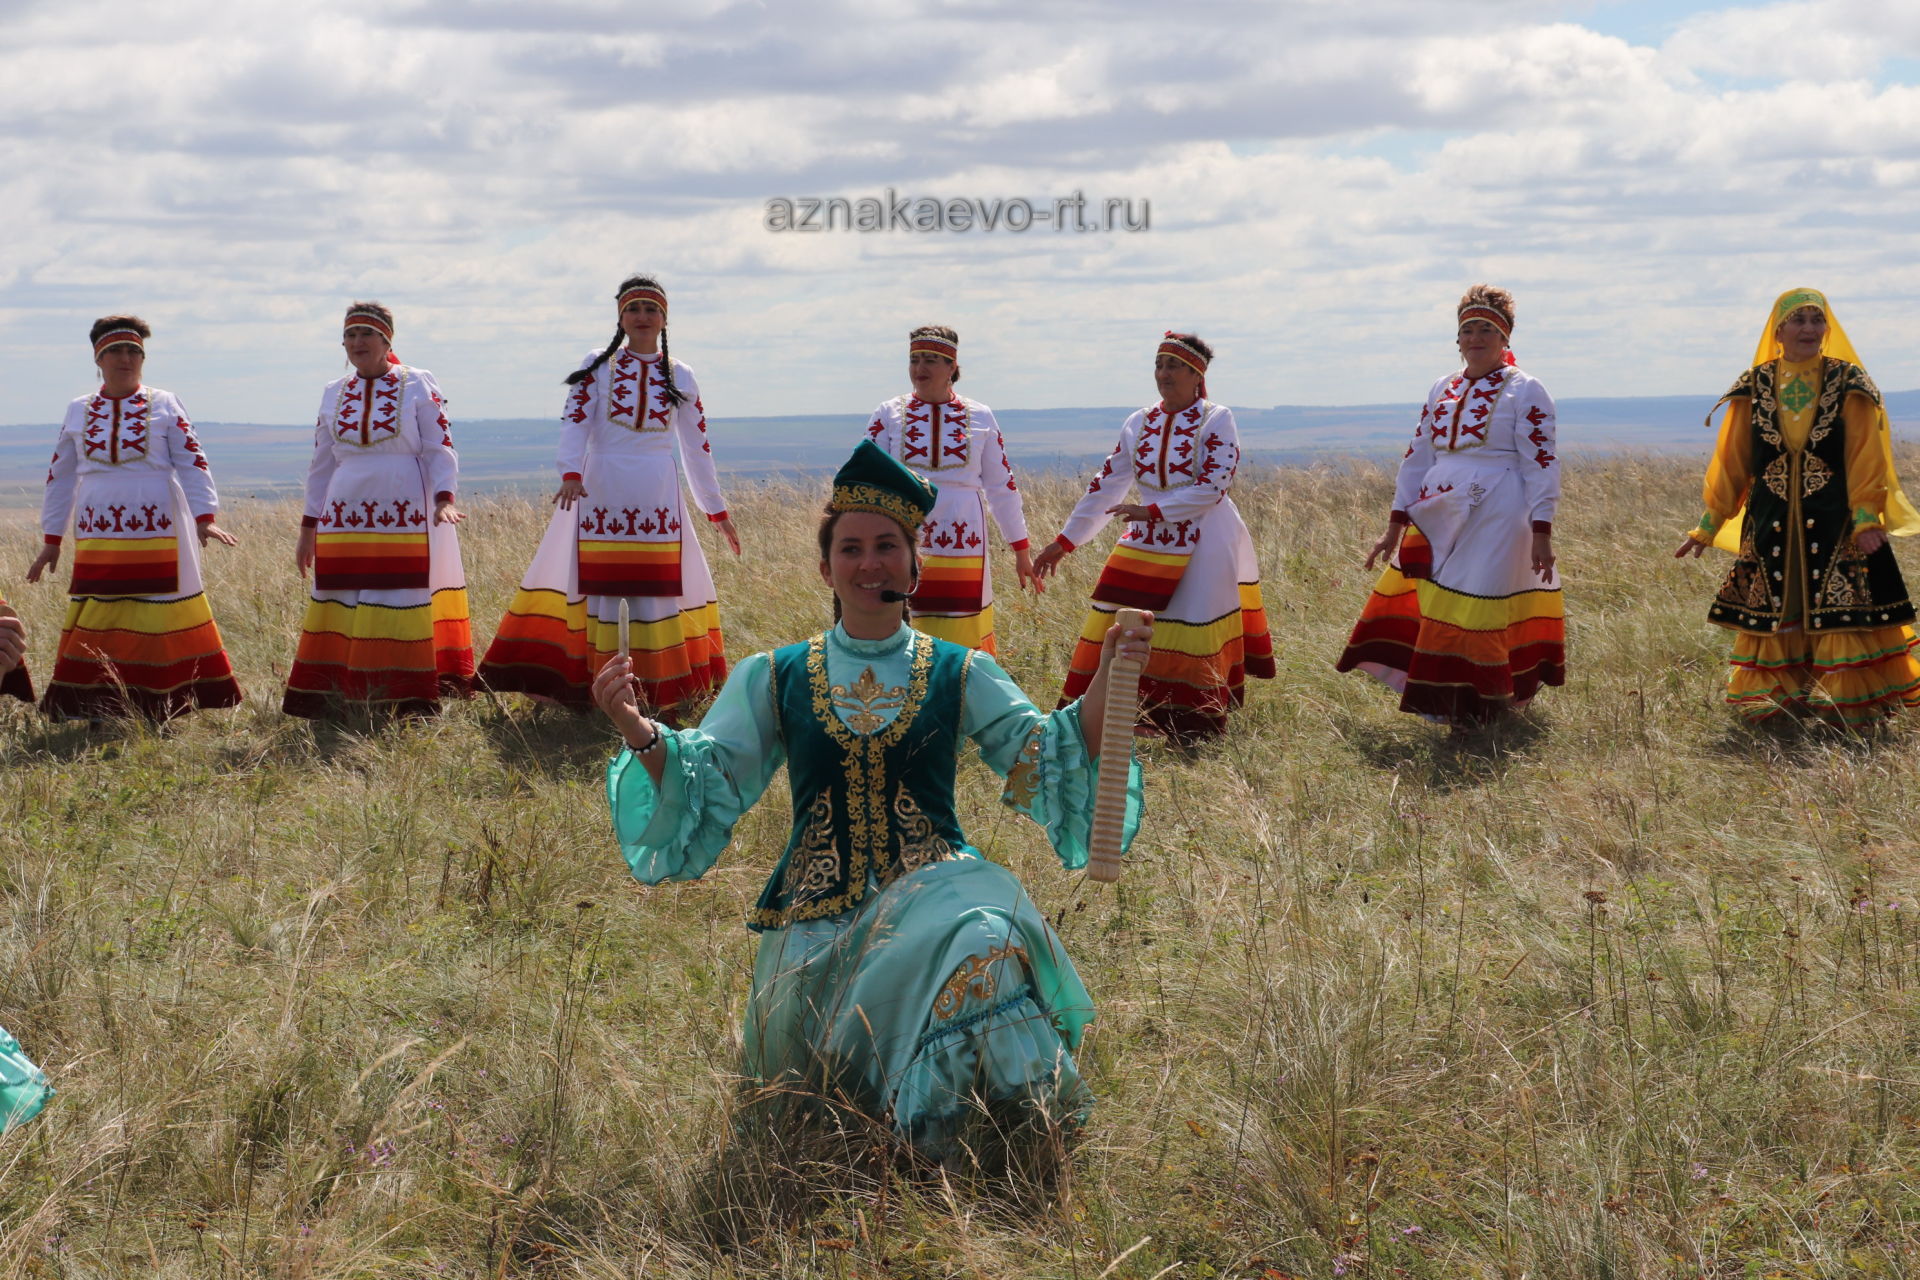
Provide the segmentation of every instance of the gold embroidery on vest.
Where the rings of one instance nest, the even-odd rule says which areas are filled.
[[[947,860],[955,855],[954,846],[936,833],[933,824],[902,784],[896,784],[893,806],[893,815],[897,822],[897,858],[880,872],[880,881],[884,886],[900,876],[932,862]]]
[[[1804,456],[1802,464],[1802,497],[1811,496],[1816,493],[1832,479],[1834,473],[1830,465],[1818,456],[1809,452]]]
[[[884,863],[889,843],[885,750],[899,742],[910,728],[926,698],[932,662],[932,639],[914,631],[909,637],[909,680],[904,701],[895,720],[877,733],[855,734],[836,714],[826,669],[826,634],[809,641],[806,660],[812,713],[825,731],[845,752],[847,775],[847,810],[849,858],[845,891],[829,897],[790,903],[784,910],[758,909],[749,915],[752,922],[766,928],[783,927],[796,921],[829,918],[848,909],[865,898],[869,866]]]
[[[833,685],[830,692],[835,709],[848,712],[845,720],[855,732],[863,735],[872,733],[887,722],[878,712],[899,710],[907,692],[904,686],[883,687],[877,680],[872,666],[868,665],[850,689],[845,686]]]
[[[831,795],[823,790],[810,807],[801,836],[789,859],[783,886],[790,898],[799,898],[825,889],[835,883],[841,868],[841,855],[835,838]]]
[[[1789,476],[1791,467],[1790,454],[1781,452],[1769,463],[1763,472],[1762,479],[1769,489],[1777,496],[1783,499],[1788,499],[1790,482]]]

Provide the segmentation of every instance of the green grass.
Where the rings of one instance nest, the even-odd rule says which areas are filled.
[[[1698,478],[1671,461],[1619,459],[1571,474],[1558,548],[1569,579],[1570,681],[1503,733],[1464,742],[1398,712],[1377,684],[1330,669],[1372,578],[1359,565],[1387,507],[1388,474],[1374,467],[1298,469],[1244,477],[1238,499],[1261,549],[1281,674],[1256,685],[1228,740],[1191,755],[1149,747],[1149,818],[1126,878],[1109,888],[1060,871],[1036,830],[996,810],[997,787],[976,764],[962,771],[961,818],[974,841],[1014,868],[1061,931],[1100,1007],[1081,1065],[1100,1102],[1069,1176],[1052,1198],[1012,1197],[853,1169],[820,1174],[820,1211],[799,1219],[745,1204],[746,1228],[724,1249],[704,1224],[720,1169],[754,941],[740,923],[785,832],[783,788],[741,824],[735,849],[705,882],[647,890],[631,882],[612,842],[599,776],[612,739],[604,724],[509,699],[363,735],[284,719],[276,703],[301,616],[291,507],[242,507],[230,519],[242,547],[208,552],[209,589],[249,701],[163,729],[51,726],[23,708],[0,711],[0,1014],[61,1088],[44,1117],[0,1144],[0,1276],[370,1276],[1275,1277],[1894,1277],[1920,1273],[1920,788],[1912,730],[1752,732],[1719,704],[1727,637],[1702,621],[1716,570],[1669,556],[1695,512]],[[812,494],[769,488],[735,495],[747,558],[716,560],[729,653],[744,654],[817,630],[829,612],[810,559]],[[1043,705],[1055,694],[1101,550],[1088,547],[1041,600],[1015,596],[1003,556],[1000,632],[1007,666]],[[463,532],[478,636],[489,637],[546,516],[525,503],[478,501]],[[65,596],[12,581],[44,677]],[[1036,530],[1056,529],[1078,486],[1042,481],[1028,495]],[[32,523],[8,516],[0,531],[25,561]]]

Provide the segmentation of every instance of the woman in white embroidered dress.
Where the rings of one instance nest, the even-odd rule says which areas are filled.
[[[558,508],[479,670],[480,679],[489,689],[524,693],[582,710],[590,708],[592,676],[621,648],[619,604],[629,607],[631,655],[643,705],[667,718],[720,683],[726,672],[716,592],[700,543],[690,530],[674,464],[675,449],[695,503],[739,556],[741,546],[718,483],[698,384],[689,366],[671,357],[667,342],[667,296],[657,280],[633,275],[617,290],[617,327],[613,340],[566,379],[572,388],[563,414],[558,464],[562,479],[553,500]]]
[[[205,454],[177,397],[141,382],[149,326],[136,316],[107,316],[95,322],[89,335],[103,380],[99,391],[71,402],[57,440],[42,507],[43,548],[25,575],[33,583],[56,564],[70,517],[77,542],[69,606],[41,707],[51,715],[77,718],[138,714],[162,721],[198,708],[236,706],[242,696],[202,587],[199,548],[212,540],[231,547],[236,540],[217,526],[218,500]]]
[[[1541,685],[1561,685],[1565,673],[1564,618],[1551,530],[1560,492],[1554,404],[1543,386],[1516,366],[1508,344],[1515,309],[1511,293],[1482,283],[1468,290],[1457,308],[1457,342],[1465,367],[1434,382],[1399,470],[1387,529],[1371,550],[1365,566],[1388,559],[1336,669],[1366,671],[1401,694],[1400,709],[1465,729],[1527,704]]]
[[[1117,443],[1055,541],[1036,559],[1036,578],[1049,576],[1064,556],[1099,533],[1115,514],[1128,522],[1096,585],[1061,697],[1062,706],[1089,690],[1100,659],[1102,639],[1120,607],[1148,609],[1157,619],[1152,653],[1140,684],[1145,730],[1188,743],[1222,734],[1230,711],[1243,703],[1245,677],[1272,678],[1276,671],[1251,536],[1229,495],[1241,456],[1232,410],[1207,398],[1205,378],[1214,350],[1197,336],[1168,331],[1157,350],[1153,372],[1160,401],[1129,416]],[[1146,502],[1124,501],[1136,484]]]
[[[868,438],[912,471],[937,486],[940,499],[920,533],[921,574],[908,608],[914,628],[971,648],[997,653],[987,529],[988,510],[1014,555],[1020,583],[1042,590],[1044,585],[1034,576],[1022,500],[997,422],[988,406],[954,393],[962,372],[957,362],[957,332],[948,326],[926,325],[911,331],[908,370],[914,392],[887,400],[875,409],[867,429]]]
[[[402,364],[392,350],[393,314],[379,303],[353,303],[346,312],[342,342],[354,372],[327,385],[322,396],[295,559],[303,575],[312,570],[314,585],[282,706],[288,714],[309,718],[332,717],[353,706],[405,714],[433,714],[442,695],[470,696],[473,664],[467,596],[456,526],[464,517],[455,504],[459,468],[441,392],[431,372]]]

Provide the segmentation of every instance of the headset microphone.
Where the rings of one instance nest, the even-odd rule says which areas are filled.
[[[897,603],[904,602],[910,599],[910,594],[887,589],[883,589],[879,594],[883,603]]]

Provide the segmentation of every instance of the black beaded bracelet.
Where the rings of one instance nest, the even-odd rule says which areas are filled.
[[[660,744],[662,736],[658,722],[649,720],[648,723],[652,733],[650,740],[643,746],[636,748],[631,748],[635,754],[644,754],[651,751]]]

